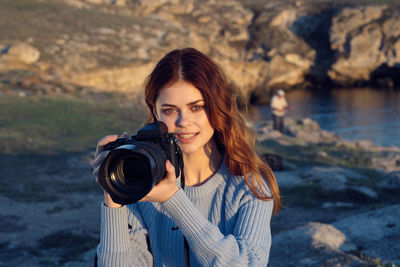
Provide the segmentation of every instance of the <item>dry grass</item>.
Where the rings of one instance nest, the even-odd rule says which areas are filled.
[[[31,37],[37,42],[45,42],[52,39],[58,38],[63,34],[72,35],[78,33],[88,33],[91,29],[99,27],[112,27],[116,29],[127,27],[135,21],[134,17],[113,14],[103,12],[97,9],[81,9],[71,6],[65,4],[60,1],[48,1],[22,0],[0,0],[1,9],[0,10],[0,40],[26,40]]]

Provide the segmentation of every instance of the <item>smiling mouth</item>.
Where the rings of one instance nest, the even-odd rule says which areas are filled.
[[[177,137],[181,139],[190,139],[196,136],[198,133],[193,133],[191,134],[177,134]]]
[[[193,141],[199,133],[192,133],[190,134],[176,134],[177,139],[179,143],[189,143]]]

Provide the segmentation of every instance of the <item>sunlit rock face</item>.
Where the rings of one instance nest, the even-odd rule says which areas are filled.
[[[314,49],[309,46],[305,40],[295,33],[293,26],[297,20],[305,14],[294,7],[289,8],[281,10],[271,9],[266,9],[261,12],[254,21],[250,29],[254,38],[253,42],[263,59],[267,64],[267,71],[265,74],[265,81],[266,87],[272,88],[276,87],[289,88],[300,86],[305,83],[305,75],[310,72],[310,68],[313,64],[316,54]],[[257,50],[253,50],[254,55],[256,56]]]
[[[395,12],[388,6],[369,6],[361,8],[344,8],[338,15],[333,18],[331,33],[331,49],[336,52],[336,59],[328,73],[329,77],[336,83],[346,85],[352,85],[358,83],[365,83],[371,80],[379,79],[379,76],[385,76],[380,69],[385,68],[399,68],[400,60],[400,21],[399,12]],[[390,79],[390,72],[386,76]],[[387,85],[391,85],[389,80]]]
[[[400,70],[400,8],[383,5],[345,7],[336,3],[305,1],[250,1],[226,0],[222,1],[178,0],[140,0],[136,1],[120,0],[64,0],[56,3],[46,0],[36,2],[45,5],[51,5],[60,17],[58,21],[75,21],[80,17],[78,25],[72,23],[56,25],[58,30],[48,34],[44,38],[36,33],[24,37],[27,41],[13,40],[1,40],[0,66],[4,69],[26,68],[38,73],[45,80],[72,83],[99,91],[118,92],[140,95],[143,89],[143,82],[155,63],[167,52],[177,48],[194,47],[216,60],[225,71],[233,88],[244,101],[268,101],[271,90],[279,88],[289,89],[317,87],[324,88],[333,85],[380,85],[392,87],[400,85],[400,79],[397,74]],[[36,25],[49,28],[54,22],[49,15]]]
[[[108,16],[123,15],[121,21],[128,20],[123,26],[114,24],[110,24],[105,27],[95,27],[86,32],[77,33],[59,38],[44,48],[49,57],[47,62],[41,62],[42,69],[47,69],[50,63],[53,76],[63,81],[67,80],[85,86],[93,87],[100,91],[111,91],[139,93],[143,88],[144,81],[154,65],[165,53],[177,48],[193,47],[214,58],[229,75],[231,84],[244,99],[248,98],[249,91],[253,88],[264,82],[265,64],[263,60],[251,61],[246,60],[246,45],[249,40],[249,33],[247,29],[252,21],[253,13],[244,7],[237,1],[181,1],[177,0],[163,1],[125,1],[125,6],[122,8],[115,4],[107,4],[103,1],[69,1],[67,3],[77,8],[77,2],[82,3],[81,9],[88,8],[88,12],[95,12],[96,8]]]

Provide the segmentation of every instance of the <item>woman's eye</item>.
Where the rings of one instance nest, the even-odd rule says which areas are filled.
[[[194,111],[199,111],[205,108],[203,107],[205,106],[199,105],[195,105],[191,107],[191,110]]]
[[[171,108],[166,108],[168,109],[164,109],[161,111],[165,114],[170,114],[174,113],[175,109]]]

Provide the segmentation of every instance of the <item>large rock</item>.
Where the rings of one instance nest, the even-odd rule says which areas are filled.
[[[386,171],[387,172],[391,172],[400,171],[400,151],[391,151],[389,152],[382,150],[382,154],[386,154],[385,155],[384,157],[373,157],[370,159],[373,166],[374,166],[381,169]]]
[[[356,247],[346,235],[332,225],[315,222],[311,222],[303,226],[273,235],[269,266],[331,266],[329,263],[339,257],[342,261],[346,262],[361,263],[361,260],[351,255],[346,255],[346,251],[356,250]]]
[[[40,51],[31,45],[23,42],[13,43],[15,44],[5,45],[0,45],[0,65],[4,65],[7,64],[9,69],[14,64],[22,63],[25,64],[31,64],[36,63],[39,59],[40,55]]]
[[[305,118],[300,120],[295,121],[287,118],[286,129],[286,134],[300,139],[307,143],[334,143],[340,141],[341,137],[337,134],[319,128],[319,124],[309,118]]]
[[[331,48],[340,52],[345,52],[346,50],[345,46],[349,40],[347,39],[349,33],[355,33],[352,35],[357,35],[358,30],[364,26],[369,24],[375,21],[383,15],[383,11],[388,8],[385,6],[366,6],[368,7],[356,8],[345,8],[338,14],[333,18],[332,27],[330,35],[331,41]]]
[[[329,191],[345,191],[348,187],[350,181],[354,181],[366,179],[367,178],[351,170],[339,167],[314,167],[301,172],[300,176],[303,180],[305,185],[310,184],[317,184],[321,186],[324,190]]]
[[[249,29],[254,39],[253,42],[257,49],[253,49],[253,57],[262,56],[268,64],[267,73],[265,80],[266,88],[291,88],[300,86],[305,83],[305,77],[309,72],[315,58],[316,53],[306,42],[303,38],[299,37],[291,28],[295,21],[305,14],[293,7],[289,7],[285,9],[279,10],[264,9],[257,17]]]
[[[358,248],[363,254],[373,258],[379,258],[383,261],[388,262],[392,262],[395,264],[400,264],[400,222],[400,204],[394,205],[351,216],[333,223],[333,226],[345,234]]]
[[[114,92],[116,91],[129,94],[132,96],[132,94],[136,94],[138,96],[142,96],[142,92],[144,87],[144,81],[149,73],[150,73],[153,67],[152,62],[147,64],[142,64],[135,66],[124,67],[109,69],[99,69],[82,73],[78,73],[70,77],[70,82],[90,87],[96,87],[99,91],[108,92]]]
[[[304,225],[290,229],[281,231],[273,235],[269,266],[372,266],[373,259],[378,259],[383,263],[387,263],[400,264],[400,242],[398,242],[400,235],[400,205],[398,204],[346,217],[329,224],[317,222],[309,222]]]
[[[233,61],[225,58],[221,58],[216,60],[217,62],[229,76],[238,94],[244,102],[248,102],[253,95],[254,97],[254,92],[258,87],[262,91],[266,89],[263,85],[268,72],[268,66],[266,62],[261,60],[247,61]],[[263,96],[265,96],[263,91]]]
[[[400,189],[400,171],[397,171],[387,174],[381,182],[376,185],[380,188],[382,188],[388,190],[395,191],[399,191]]]
[[[336,60],[328,73],[330,78],[337,84],[347,85],[362,84],[386,75],[389,79],[386,85],[393,86],[394,82],[393,79],[399,79],[388,73],[386,74],[379,70],[383,68],[387,69],[393,68],[398,69],[400,62],[400,39],[399,30],[400,18],[397,12],[390,11],[388,6],[383,5],[381,6],[370,6],[359,8],[345,8],[333,19],[331,33],[331,49],[337,53]]]
[[[278,88],[278,87],[285,88],[289,88],[302,85],[305,81],[305,77],[309,72],[313,61],[303,58],[299,54],[291,53],[284,56],[278,55],[273,56],[269,63],[268,68],[268,74],[269,78],[267,82],[267,87]]]

